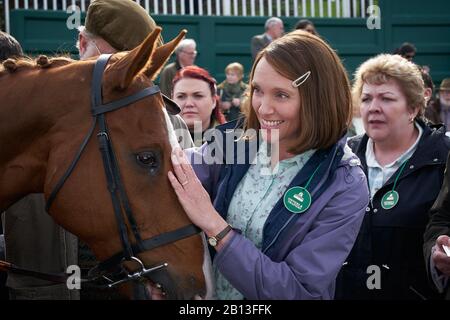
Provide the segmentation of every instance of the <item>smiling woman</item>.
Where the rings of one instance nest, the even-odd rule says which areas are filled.
[[[334,51],[320,38],[302,31],[294,31],[274,41],[258,55],[251,73],[250,107],[244,126],[247,134],[239,134],[234,121],[217,127],[215,141],[188,152],[192,167],[180,150],[172,155],[174,170],[167,175],[182,205],[192,222],[204,231],[214,252],[216,295],[219,299],[332,299],[334,295],[335,279],[356,238],[368,201],[366,181],[358,160],[345,145],[345,133],[351,117],[351,98],[349,82],[344,68]],[[223,148],[224,153],[212,166],[206,157],[214,151],[218,141],[232,141]],[[261,137],[249,134],[261,129],[265,132]],[[175,92],[181,83],[175,83]]]

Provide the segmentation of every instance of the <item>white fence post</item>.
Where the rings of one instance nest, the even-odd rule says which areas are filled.
[[[315,17],[315,0],[310,0],[311,12],[311,17]]]
[[[10,18],[9,13],[10,15],[9,8],[9,0],[5,0],[4,2],[5,16],[5,29],[6,33],[10,33]]]
[[[230,16],[231,14],[231,0],[223,0],[223,4],[222,2],[223,8],[223,15],[226,16]]]
[[[138,4],[143,6],[150,14],[165,14],[198,15],[235,16],[283,16],[287,17],[294,16],[313,17],[360,18],[367,17],[366,8],[374,4],[374,0],[308,0],[301,0],[259,0],[215,0],[215,6],[213,0],[144,0],[133,0]],[[5,25],[8,30],[10,27],[10,15],[11,9],[53,10],[54,11],[61,10],[66,11],[69,3],[81,6],[81,11],[85,12],[91,0],[14,0],[14,8],[5,0]],[[189,11],[186,7],[186,1],[189,5]],[[153,11],[149,10],[152,5]],[[327,4],[327,10],[324,9]],[[300,4],[301,10],[298,9]],[[247,6],[250,1],[249,8]]]

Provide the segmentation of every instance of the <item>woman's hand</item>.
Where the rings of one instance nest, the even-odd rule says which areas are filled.
[[[215,236],[227,226],[227,222],[217,213],[211,202],[209,195],[203,187],[188,161],[184,153],[180,148],[175,148],[172,154],[172,161],[174,169],[174,173],[169,171],[168,176],[180,202],[191,221],[205,232],[209,236]]]

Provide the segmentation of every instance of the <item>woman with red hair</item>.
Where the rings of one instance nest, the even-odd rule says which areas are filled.
[[[172,99],[181,107],[181,115],[188,127],[195,145],[200,146],[203,142],[203,136],[206,131],[213,128],[217,125],[225,123],[225,119],[219,108],[219,100],[217,95],[216,80],[205,69],[195,66],[188,66],[178,71],[173,81]]]

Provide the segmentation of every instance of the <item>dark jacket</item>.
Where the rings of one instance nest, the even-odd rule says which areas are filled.
[[[177,72],[181,69],[181,65],[176,61],[167,65],[162,71],[160,77],[159,86],[162,93],[169,97],[171,96],[172,92],[173,86],[172,82]]]
[[[425,116],[428,120],[434,124],[439,124],[443,123],[440,112],[441,112],[441,108],[439,99],[434,99],[429,102],[429,103],[425,110]]]
[[[256,58],[257,54],[269,44],[270,44],[271,41],[268,36],[264,33],[264,34],[254,36],[251,41],[251,51],[253,60]]]
[[[436,201],[430,211],[430,220],[427,226],[424,236],[424,246],[423,246],[425,262],[427,269],[430,282],[434,285],[431,278],[430,267],[429,261],[430,263],[431,250],[434,245],[437,238],[441,235],[446,235],[450,236],[450,196],[449,192],[450,178],[450,153],[447,159],[446,170],[443,185]],[[445,292],[445,298],[450,301],[450,286],[447,285]]]
[[[423,235],[428,219],[428,211],[433,204],[439,192],[442,182],[447,154],[450,148],[450,139],[445,136],[445,130],[443,126],[436,126],[432,128],[419,121],[424,131],[417,148],[413,155],[409,160],[399,179],[395,190],[399,193],[399,203],[393,208],[387,211],[381,207],[381,199],[388,191],[392,190],[397,171],[374,196],[366,210],[365,218],[356,242],[346,262],[343,266],[337,280],[336,299],[423,299],[438,298],[437,294],[430,287],[427,279],[422,250],[423,242]],[[360,159],[367,175],[367,167],[365,155],[368,137],[364,135],[350,139],[348,144]],[[368,289],[367,282],[370,276],[375,275],[374,271],[368,270],[368,266],[377,266],[380,271],[381,289]]]

